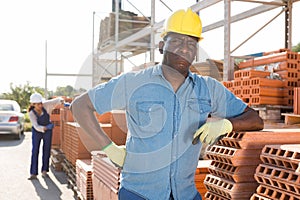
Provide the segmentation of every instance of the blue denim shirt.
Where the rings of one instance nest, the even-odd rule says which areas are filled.
[[[101,84],[88,91],[89,96],[97,112],[102,113],[113,110],[121,109],[126,111],[126,115],[128,130],[126,145],[126,149],[127,153],[121,177],[121,186],[140,195],[146,199],[161,200],[169,199],[171,191],[175,199],[192,199],[196,196],[197,192],[194,182],[194,175],[197,165],[201,147],[201,142],[196,145],[192,145],[193,135],[198,128],[205,123],[209,114],[216,117],[225,118],[232,117],[241,114],[246,107],[246,104],[236,97],[224,87],[221,83],[210,77],[205,77],[190,73],[185,81],[175,93],[171,85],[163,76],[161,65],[157,65],[136,73],[126,73],[112,79],[108,83]]]

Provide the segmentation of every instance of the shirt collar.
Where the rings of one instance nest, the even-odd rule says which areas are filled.
[[[160,64],[158,64],[154,66],[153,70],[152,75],[159,76],[157,75],[162,76],[163,76],[162,71],[162,65]],[[195,82],[195,75],[189,70],[188,74],[188,78],[190,78],[193,82],[194,84]]]

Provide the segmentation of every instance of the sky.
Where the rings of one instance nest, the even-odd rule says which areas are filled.
[[[10,92],[10,83],[14,86],[24,85],[28,83],[32,86],[45,87],[45,71],[46,65],[48,73],[63,74],[77,74],[85,66],[92,66],[90,56],[93,49],[97,44],[101,20],[108,16],[111,11],[111,1],[97,0],[12,0],[8,1],[0,1],[0,93]],[[253,53],[277,50],[284,47],[284,15],[282,15],[256,35],[243,46],[233,53],[233,55],[245,55]],[[232,24],[231,29],[231,49],[233,49],[277,14],[281,9],[276,9],[267,13]],[[204,58],[223,59],[223,27],[215,30],[203,33],[204,40],[200,42],[200,47],[205,51]],[[91,85],[89,79],[82,85],[76,83],[78,77],[62,76],[48,76],[47,80],[48,90],[55,91],[56,87],[64,87],[69,85],[88,89]],[[203,26],[216,21],[223,19],[223,4],[219,3],[200,12]],[[292,46],[300,43],[300,21],[300,3],[296,2],[293,7],[293,19]],[[123,9],[139,14],[130,3],[134,4],[146,16],[150,16],[150,9],[151,1],[129,0],[123,0]],[[171,0],[163,0],[172,10],[184,8],[194,4],[196,0],[175,1]],[[156,1],[156,22],[163,20],[171,13],[160,1]],[[239,13],[249,8],[258,6],[258,4],[239,2],[232,2],[232,15]],[[142,64],[140,60],[134,59],[137,65]],[[46,42],[47,44],[47,62],[46,59]],[[95,13],[93,24],[93,11]]]

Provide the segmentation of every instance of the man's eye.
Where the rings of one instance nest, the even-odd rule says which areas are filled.
[[[197,47],[197,43],[193,41],[189,42],[188,41],[188,45],[191,47]]]
[[[190,48],[196,48],[197,46],[198,45],[194,42],[189,42],[188,44]]]

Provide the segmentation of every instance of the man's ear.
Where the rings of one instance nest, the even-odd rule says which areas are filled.
[[[159,49],[159,51],[162,55],[163,53],[163,48],[165,43],[163,42],[165,41],[160,41],[158,45]]]

